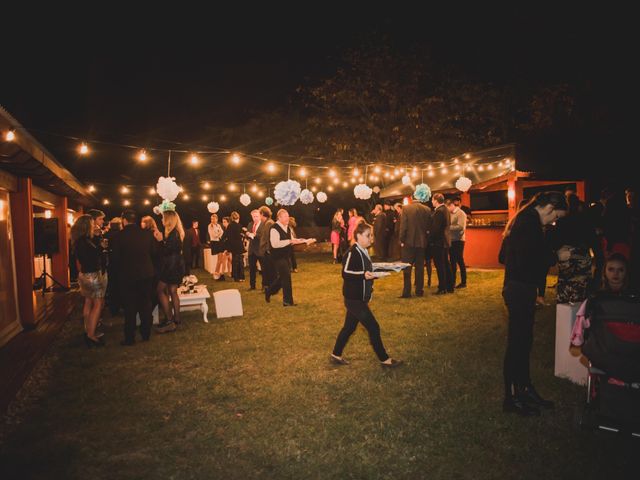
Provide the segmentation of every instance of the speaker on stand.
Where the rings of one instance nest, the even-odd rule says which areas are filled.
[[[47,257],[59,252],[58,231],[58,218],[48,218],[36,217],[34,220],[34,239],[35,255],[43,255],[43,271],[36,281],[38,285],[42,284],[42,296],[47,290],[46,281],[49,277],[61,290],[69,290],[46,271]]]

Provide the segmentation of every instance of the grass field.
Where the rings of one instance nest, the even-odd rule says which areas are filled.
[[[107,348],[87,350],[82,343],[80,319],[70,321],[3,422],[0,450],[0,478],[76,478],[80,479],[159,478],[247,479],[251,478],[476,479],[627,478],[625,472],[640,451],[640,442],[627,442],[611,434],[577,431],[572,424],[574,409],[582,400],[584,389],[553,377],[555,307],[546,307],[538,313],[531,373],[540,393],[557,401],[556,410],[536,419],[525,419],[501,413],[502,388],[501,369],[507,320],[501,297],[502,272],[470,272],[467,290],[440,297],[430,295],[400,301],[401,275],[377,280],[371,307],[380,322],[387,351],[407,364],[396,370],[382,370],[370,346],[365,331],[360,327],[345,350],[350,366],[334,367],[327,360],[344,317],[339,268],[322,256],[299,256],[299,273],[293,274],[295,308],[282,308],[280,294],[268,306],[259,292],[247,292],[248,284],[206,281],[213,290],[241,286],[245,317],[217,320],[211,311],[209,324],[204,324],[196,311],[185,313],[179,330],[129,348],[120,347],[122,319],[116,318],[106,329]],[[199,271],[201,281],[209,277]]]

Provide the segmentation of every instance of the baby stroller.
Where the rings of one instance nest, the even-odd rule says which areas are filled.
[[[582,351],[589,361],[586,403],[578,420],[579,426],[627,434],[640,438],[640,295],[623,295],[599,294],[589,300],[587,307],[587,315],[590,319],[589,328],[585,330],[585,341]]]

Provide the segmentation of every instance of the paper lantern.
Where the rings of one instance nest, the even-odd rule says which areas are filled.
[[[304,205],[309,204],[313,202],[314,198],[314,197],[313,193],[309,190],[308,189],[304,189],[300,194],[300,199],[301,203],[306,204]]]
[[[472,186],[472,182],[469,178],[462,176],[456,181],[455,185],[457,189],[463,192],[467,192],[470,188]]]
[[[286,181],[280,182],[275,186],[274,192],[275,200],[282,205],[287,206],[293,205],[298,199],[300,197],[301,189],[299,182],[292,180],[288,180]]]
[[[370,187],[365,184],[359,184],[354,187],[354,194],[356,198],[364,200],[369,200],[367,199],[371,198],[372,193],[372,189]]]
[[[209,202],[207,206],[208,211],[213,214],[213,213],[217,213],[219,210],[219,203],[215,202]]]
[[[327,194],[324,192],[319,192],[316,196],[317,200],[321,203],[325,203],[327,200]]]
[[[249,195],[245,193],[240,196],[239,200],[242,205],[246,207],[247,206],[251,203],[251,199]]]

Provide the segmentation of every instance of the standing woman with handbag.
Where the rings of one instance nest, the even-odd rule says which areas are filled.
[[[185,274],[185,264],[182,249],[185,233],[179,216],[175,210],[165,210],[162,214],[162,220],[164,227],[164,238],[162,242],[162,253],[160,263],[160,269],[158,277],[158,298],[165,315],[165,321],[159,325],[157,329],[158,333],[163,333],[174,331],[180,322],[180,301],[177,290]]]
[[[542,398],[532,384],[530,376],[530,356],[533,340],[533,330],[538,288],[547,272],[548,265],[555,263],[555,254],[545,241],[543,226],[551,224],[567,213],[567,200],[562,192],[545,192],[537,194],[519,210],[506,226],[499,257],[501,263],[505,265],[504,285],[502,294],[508,310],[508,336],[503,368],[505,395],[502,409],[506,413],[517,413],[522,416],[540,416],[540,408],[553,408],[553,402]]]

